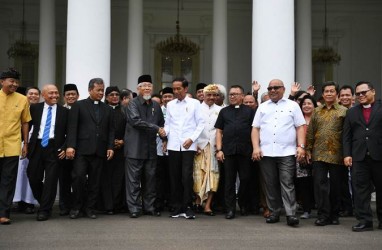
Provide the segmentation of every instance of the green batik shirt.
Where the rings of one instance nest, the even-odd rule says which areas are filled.
[[[333,164],[343,165],[342,142],[342,138],[343,124],[347,109],[335,102],[329,110],[325,104],[315,109],[308,127],[307,134],[307,150],[312,153],[312,161],[320,161]]]

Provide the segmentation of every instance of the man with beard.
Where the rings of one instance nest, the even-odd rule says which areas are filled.
[[[142,209],[144,214],[151,215],[161,215],[155,212],[154,204],[156,195],[156,182],[155,178],[157,154],[156,151],[156,138],[157,132],[163,139],[166,134],[164,130],[164,117],[160,105],[156,102],[152,101],[151,98],[153,87],[152,81],[150,75],[143,75],[138,78],[138,96],[130,101],[125,111],[127,123],[126,122],[125,141],[128,142],[125,147],[126,165],[125,163],[127,202],[131,218],[136,218],[141,215]],[[141,186],[143,191],[141,195]]]

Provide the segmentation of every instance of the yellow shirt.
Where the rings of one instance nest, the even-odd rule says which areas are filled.
[[[26,97],[18,93],[13,93],[9,95],[5,94],[2,89],[0,92],[0,158],[14,156],[19,156],[21,153],[21,124],[29,122],[31,119],[28,102]]]

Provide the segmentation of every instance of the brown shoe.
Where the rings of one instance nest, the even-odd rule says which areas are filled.
[[[271,214],[270,210],[268,208],[264,208],[263,211],[263,217],[265,218],[269,218]]]
[[[11,224],[11,220],[8,218],[4,217],[0,217],[0,224],[3,225],[7,225]]]

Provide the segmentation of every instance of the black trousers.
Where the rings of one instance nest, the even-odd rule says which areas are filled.
[[[104,163],[102,173],[102,178],[100,190],[101,197],[101,205],[102,209],[107,210],[119,210],[123,209],[124,205],[125,195],[125,158],[114,158]]]
[[[154,204],[156,196],[156,181],[155,177],[156,165],[156,160],[153,159],[149,160],[126,158],[125,170],[126,172],[126,199],[127,203],[130,213],[134,213],[141,212],[142,209],[148,212],[154,212]]]
[[[250,173],[250,177],[248,195],[249,201],[247,209],[250,211],[254,212],[258,212],[259,211],[260,199],[260,169],[258,160],[253,162],[251,162]],[[240,187],[239,189],[239,194],[240,192]]]
[[[59,207],[61,211],[68,210],[72,208],[73,197],[72,199],[72,182],[71,175],[73,168],[73,160],[63,160],[61,166],[60,165],[59,178]]]
[[[353,212],[353,201],[352,194],[350,191],[350,189],[351,185],[349,185],[350,181],[349,178],[352,176],[349,176],[349,172],[352,173],[348,170],[347,176],[348,177],[343,179],[342,188],[342,197],[340,210],[343,211],[347,211],[351,213]]]
[[[44,148],[40,145],[40,140],[37,141],[36,147],[33,153],[30,157],[28,166],[27,171],[27,175],[29,179],[30,186],[32,190],[34,196],[40,205],[39,212],[46,213],[51,213],[52,208],[55,201],[57,190],[58,179],[60,168],[60,166],[57,149],[56,151],[54,145],[50,139],[48,146]]]
[[[99,192],[101,178],[102,168],[105,158],[94,155],[77,155],[74,160],[74,164],[72,174],[73,200],[73,210],[82,210],[86,211],[95,210],[96,205]]]
[[[310,213],[314,205],[314,193],[313,178],[312,176],[309,176],[305,177],[299,177],[295,179],[295,182],[296,196],[301,199],[303,210],[305,212],[306,212]]]
[[[238,203],[241,208],[247,208],[249,203],[249,187],[251,172],[251,161],[249,156],[240,155],[236,154],[237,155],[226,155],[224,163],[225,179],[225,202],[226,210],[235,212],[236,208],[236,200],[235,185],[236,181],[237,173],[239,174],[240,186],[238,197]]]
[[[348,170],[346,166],[340,165],[332,164],[320,161],[314,161],[313,164],[313,176],[314,182],[315,198],[318,210],[318,218],[325,219],[334,219],[339,217],[339,215],[342,197],[342,187],[343,179],[347,177]],[[329,173],[330,178],[327,177]]]
[[[168,156],[158,156],[157,160],[156,175],[156,193],[155,208],[160,211],[162,211],[166,205],[166,202],[169,202],[170,198],[170,184],[169,169],[169,165]]]
[[[0,158],[0,217],[8,217],[9,219],[10,214],[10,210],[12,205],[12,201],[14,196],[15,191],[18,168],[19,156],[13,156],[9,157],[4,157]]]
[[[195,153],[195,151],[173,151],[169,150],[169,166],[171,193],[171,206],[177,211],[185,210],[188,206],[192,206],[194,192],[193,191],[193,164]]]
[[[358,220],[362,222],[368,222],[373,220],[372,211],[370,205],[371,193],[373,189],[371,184],[374,184],[376,193],[376,209],[378,219],[381,224],[382,222],[382,161],[376,161],[367,155],[363,161],[353,161],[352,170],[352,178],[354,194],[354,202],[356,215]]]

